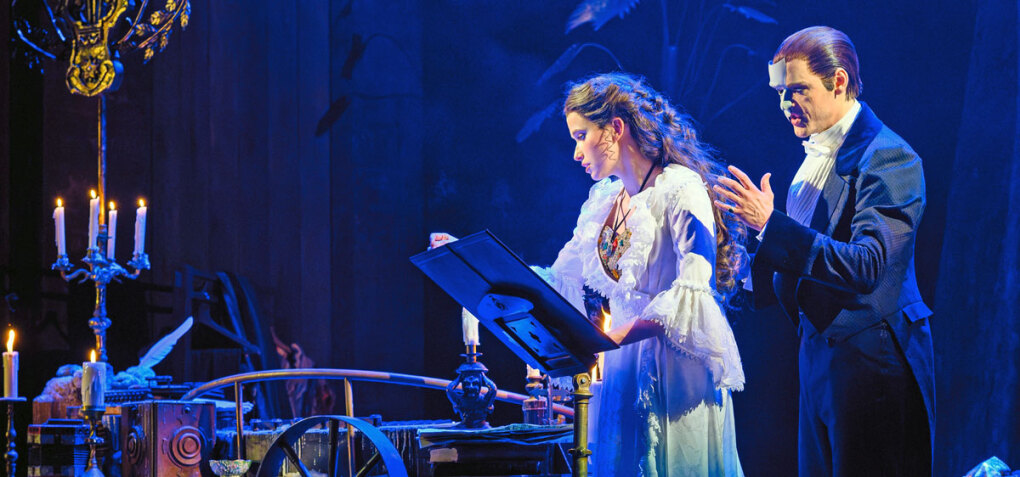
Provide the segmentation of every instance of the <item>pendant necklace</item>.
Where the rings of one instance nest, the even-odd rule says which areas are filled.
[[[620,274],[618,267],[618,261],[629,245],[630,231],[626,230],[620,233],[617,229],[623,226],[632,209],[621,214],[624,190],[620,192],[614,204],[612,214],[614,226],[604,225],[598,244],[598,251],[601,263],[605,272],[615,280],[619,280]],[[655,167],[654,164],[649,170],[641,184],[638,193],[643,191]]]
[[[618,234],[617,229],[624,224],[626,219],[632,211],[633,209],[627,211],[620,218],[620,209],[622,206],[623,193],[626,191],[623,189],[617,198],[616,209],[616,218],[612,229],[614,239]],[[638,193],[643,191],[651,175],[655,168],[655,165],[653,164],[642,181]]]

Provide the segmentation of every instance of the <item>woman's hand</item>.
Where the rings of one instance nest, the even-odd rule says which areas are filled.
[[[429,239],[429,245],[428,249],[430,250],[458,240],[458,238],[446,233],[439,232],[435,232],[430,234]]]
[[[606,334],[615,342],[621,346],[625,345],[664,334],[664,328],[658,323],[652,321],[641,319],[635,319],[625,324],[615,327]]]

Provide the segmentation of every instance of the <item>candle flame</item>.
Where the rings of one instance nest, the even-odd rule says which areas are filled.
[[[91,350],[90,358],[90,362],[95,363],[96,361],[96,352],[95,350]]]
[[[15,337],[15,332],[12,328],[9,331],[9,336],[6,344],[7,352],[12,352],[13,350],[13,345]]]
[[[110,201],[109,204],[109,208],[112,212],[112,210],[116,210],[116,206],[114,201]]]
[[[603,370],[604,362],[604,353],[598,353],[595,365],[591,368],[590,373],[594,383],[604,380]],[[602,323],[601,327],[604,333],[608,333],[611,329],[611,325],[612,321],[611,316],[607,308],[603,307],[601,311],[602,315]]]
[[[97,198],[97,194],[95,190],[93,189],[91,189],[90,192],[91,198],[93,199]]]
[[[138,201],[139,207],[145,207],[145,200],[141,198],[140,197]]]
[[[57,207],[62,207],[63,205],[62,199],[58,197],[56,200]]]

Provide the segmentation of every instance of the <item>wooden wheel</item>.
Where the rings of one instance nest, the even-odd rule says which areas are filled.
[[[284,431],[273,443],[265,455],[257,472],[257,477],[278,477],[285,460],[290,462],[302,476],[309,476],[310,472],[300,460],[294,446],[305,432],[321,424],[329,430],[329,454],[328,475],[334,477],[344,476],[351,477],[366,475],[381,461],[390,477],[407,477],[407,472],[399,452],[379,429],[362,420],[345,416],[332,415],[310,417],[297,422]],[[354,475],[340,463],[347,461],[342,456],[347,450],[340,448],[339,422],[357,429],[375,445],[376,452]]]

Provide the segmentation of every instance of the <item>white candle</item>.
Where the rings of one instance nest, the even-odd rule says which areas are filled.
[[[9,398],[18,397],[18,380],[19,352],[13,351],[14,331],[13,329],[9,331],[9,337],[7,343],[7,351],[3,353],[4,385],[4,397]]]
[[[114,261],[116,242],[117,211],[114,201],[109,202],[108,227],[107,258]]]
[[[58,255],[58,257],[66,255],[65,221],[64,216],[64,208],[62,204],[62,200],[58,198],[56,207],[54,210],[53,217],[55,224],[55,238]]]
[[[88,242],[87,247],[92,248],[97,247],[97,242],[99,226],[99,212],[100,204],[95,192],[93,189],[91,192],[90,207],[90,213],[88,233]]]
[[[591,372],[593,382],[604,380],[605,362],[605,353],[603,352],[597,354],[597,361]],[[603,317],[602,328],[603,332],[608,334],[612,329],[612,320],[611,315],[607,310],[603,309],[602,311]]]
[[[465,345],[480,345],[479,337],[478,324],[479,324],[478,319],[465,309],[462,310],[462,318],[463,340]]]
[[[537,369],[532,367],[528,364],[526,364],[527,370],[527,378],[538,377],[542,376],[541,375],[540,371]]]
[[[147,208],[143,199],[139,199],[139,206],[136,211],[134,243],[134,254],[139,255],[144,254],[144,245],[146,230],[146,222]]]
[[[102,369],[106,363],[99,363],[95,362],[95,351],[93,350],[91,354],[91,362],[83,362],[83,370],[81,386],[83,407],[102,407],[105,405],[104,400],[104,373]]]

